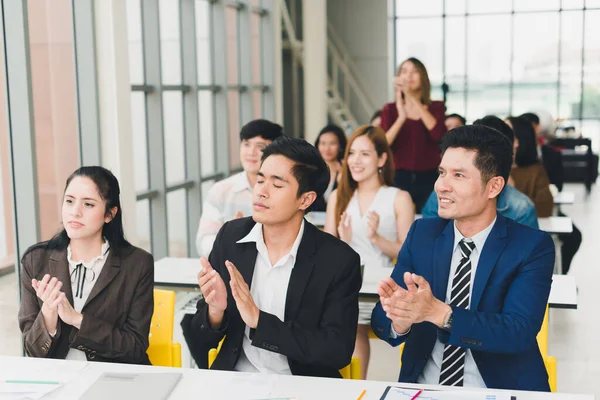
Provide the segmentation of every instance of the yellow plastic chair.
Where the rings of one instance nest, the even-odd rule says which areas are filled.
[[[224,336],[222,340],[219,343],[217,348],[213,348],[209,350],[208,357],[208,366],[210,369],[217,356],[221,348],[226,336]]]
[[[343,379],[348,379],[359,380],[361,379],[360,358],[353,357],[349,365],[339,370],[340,374],[341,374]]]
[[[544,359],[545,364],[549,377],[549,383],[551,391],[552,392],[556,392],[557,390],[557,362],[555,357],[549,356]]]
[[[406,343],[402,343],[399,347],[400,363],[399,361],[400,366],[400,370],[402,367],[402,357],[403,351],[405,344]]]
[[[360,359],[353,357],[350,364],[340,370],[340,373],[344,379],[349,379],[360,380]],[[221,348],[224,338],[219,344],[217,348],[210,349],[208,355],[208,365],[210,369],[217,356]]]
[[[175,299],[176,295],[174,291],[158,290],[154,289],[154,311],[151,322],[149,337],[149,346],[147,353],[152,364],[156,366],[181,367],[181,344],[173,342],[173,337],[175,306]]]
[[[539,348],[543,358],[546,359],[548,356],[548,339],[549,333],[548,335],[549,327],[548,307],[547,305],[542,325],[539,332],[537,336],[537,340]]]
[[[556,358],[548,355],[549,332],[549,324],[548,307],[547,305],[542,325],[539,332],[537,336],[537,340],[539,348],[545,364],[549,378],[549,384],[552,392],[556,392],[557,388],[557,363]]]

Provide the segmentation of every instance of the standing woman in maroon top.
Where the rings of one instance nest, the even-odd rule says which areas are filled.
[[[395,102],[386,104],[383,108],[381,114],[381,126],[386,132],[386,136],[394,157],[395,175],[395,185],[399,188],[409,192],[416,207],[416,212],[420,213],[422,208],[433,189],[438,174],[437,169],[440,162],[439,142],[446,131],[444,120],[445,108],[443,102],[430,100],[430,81],[425,67],[417,58],[409,58],[399,66],[397,75],[394,79],[395,93]]]

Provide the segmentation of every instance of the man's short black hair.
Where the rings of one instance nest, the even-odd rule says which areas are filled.
[[[450,118],[456,118],[460,120],[462,125],[466,125],[466,119],[462,116],[461,115],[456,113],[453,113],[446,116],[445,119],[446,120]]]
[[[249,122],[243,126],[240,132],[240,141],[248,140],[253,138],[259,136],[266,140],[272,141],[283,135],[283,130],[282,126],[267,120],[263,119],[258,119]]]
[[[480,170],[484,184],[494,177],[499,176],[503,177],[505,182],[507,182],[512,166],[512,157],[513,149],[511,144],[507,138],[503,135],[499,135],[495,129],[482,125],[467,125],[461,127],[455,128],[444,135],[441,142],[441,151],[443,155],[448,148],[463,148],[467,150],[473,150],[477,152],[474,162],[475,167]]]
[[[538,125],[540,124],[540,120],[538,116],[539,115],[529,112],[521,115],[519,117],[525,119],[533,125]]]
[[[509,125],[502,120],[496,116],[492,115],[489,115],[477,120],[472,124],[477,125],[483,125],[495,129],[506,136],[512,145],[514,142],[514,132]]]
[[[261,160],[261,163],[270,156],[275,155],[281,155],[293,161],[295,165],[292,169],[292,173],[299,184],[297,195],[299,197],[304,193],[313,191],[318,195],[314,203],[304,212],[309,213],[318,198],[322,197],[330,181],[330,172],[327,165],[316,148],[304,140],[286,136],[281,136],[264,148]]]

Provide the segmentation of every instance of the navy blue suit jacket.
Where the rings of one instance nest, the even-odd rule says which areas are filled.
[[[406,342],[402,357],[402,365],[399,382],[416,382],[431,354],[436,340],[469,349],[488,388],[549,391],[548,376],[536,339],[537,334],[541,327],[551,286],[555,254],[553,241],[547,233],[519,224],[497,214],[497,219],[482,249],[474,279],[470,310],[453,307],[453,326],[450,334],[427,322],[413,325],[409,334],[393,339],[389,337],[391,322],[378,302],[372,314],[372,327],[377,336],[395,346]],[[436,218],[415,220],[400,253],[391,278],[406,289],[403,276],[406,271],[413,272],[424,277],[430,284],[435,298],[445,301],[454,241],[453,221]]]

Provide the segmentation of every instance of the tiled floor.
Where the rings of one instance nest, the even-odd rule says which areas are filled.
[[[594,260],[598,255],[600,240],[597,235],[600,230],[600,186],[596,185],[591,195],[585,196],[583,185],[566,185],[565,189],[576,193],[576,204],[563,207],[563,212],[572,218],[582,232],[584,242],[574,260],[570,274],[576,277],[579,291],[579,308],[575,310],[550,309],[549,354],[557,357],[558,369],[558,387],[560,392],[581,393],[592,393],[600,400],[600,385],[595,381],[600,375],[600,346],[597,339],[600,331],[600,314],[598,307],[600,300],[600,272],[600,263]],[[0,355],[21,355],[20,334],[17,321],[18,304],[16,278],[14,274],[0,277]],[[399,360],[398,351],[380,341],[372,340],[371,366],[369,372],[369,379],[393,381],[397,379]]]

